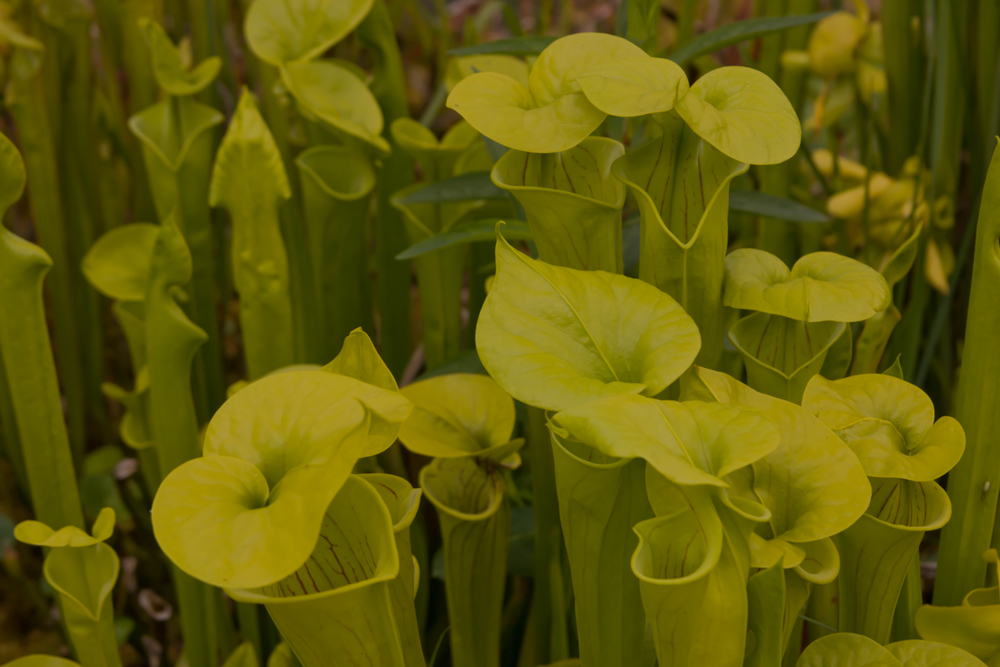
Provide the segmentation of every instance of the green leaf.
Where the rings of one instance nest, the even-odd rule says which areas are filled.
[[[695,133],[726,155],[741,162],[764,165],[781,163],[790,158],[797,152],[801,139],[801,125],[790,102],[775,82],[758,70],[742,67],[721,67],[705,74],[694,83],[688,92],[676,101],[675,109]]]
[[[504,74],[518,81],[523,85],[527,87],[530,68],[525,60],[510,55],[494,54],[483,54],[452,58],[449,62],[445,74],[445,84],[449,92],[462,80],[477,72],[495,72]],[[554,40],[546,38],[549,42],[544,45],[546,46]],[[489,44],[496,44],[499,42],[490,42]]]
[[[969,592],[960,605],[951,607],[923,605],[916,611],[915,625],[922,638],[962,649],[989,663],[994,663],[1000,652],[1000,588],[994,586],[990,588],[978,588]],[[982,556],[985,562],[997,565],[997,551],[991,548]]]
[[[868,512],[849,528],[833,538],[841,558],[841,571],[838,578],[839,626],[841,631],[861,633],[881,643],[887,642],[891,634],[893,616],[908,568],[898,565],[911,563],[917,554],[921,540],[926,532],[941,528],[951,518],[951,503],[943,488],[935,482],[915,482],[906,480],[872,478],[873,493]]]
[[[155,20],[140,18],[139,24],[145,36],[153,60],[153,73],[159,86],[168,94],[174,96],[188,96],[193,95],[206,88],[217,76],[222,66],[222,59],[215,56],[208,58],[189,71],[184,63],[179,50],[170,40],[163,28]]]
[[[296,664],[297,660],[292,653],[288,644],[283,641],[275,647],[268,659],[267,667],[291,667]]]
[[[50,343],[42,294],[44,278],[52,266],[52,260],[44,250],[14,234],[0,223],[0,320],[0,347],[10,400],[13,407],[19,440],[22,453],[30,489],[31,504],[36,517],[47,524],[58,527],[69,526],[83,527],[83,517],[78,495],[71,451],[67,435],[58,379]],[[25,176],[24,164],[14,144],[4,135],[0,136],[0,205],[10,206],[23,191]]]
[[[728,487],[725,476],[766,456],[778,446],[780,438],[777,428],[763,413],[753,408],[718,403],[661,401],[634,395],[623,395],[604,398],[559,412],[552,417],[553,423],[566,430],[576,439],[606,455],[621,458],[643,458],[663,476],[676,484]]]
[[[6,665],[10,667],[80,667],[79,663],[74,662],[66,659],[53,656],[43,655],[31,655],[14,660]]]
[[[476,374],[449,374],[406,385],[401,393],[413,403],[414,409],[400,430],[399,438],[407,449],[425,456],[446,458],[468,456],[485,457],[500,461],[495,455],[500,449],[508,450],[515,422],[514,401],[490,377]]]
[[[358,457],[379,453],[391,444],[410,409],[409,402],[398,394],[339,375],[318,371],[294,371],[265,377],[239,391],[215,414],[205,434],[204,456],[184,464],[164,479],[152,507],[153,528],[160,546],[178,567],[203,581],[234,588],[250,588],[274,583],[298,569],[312,552],[326,508],[348,478]]]
[[[25,34],[20,26],[8,16],[0,17],[0,36],[4,41],[12,46],[27,50],[36,51],[44,51],[44,44],[36,39]]]
[[[554,37],[535,35],[498,40],[449,50],[448,55],[459,56],[488,55],[501,54],[521,56],[539,55],[549,46],[558,39]]]
[[[851,364],[853,348],[853,334],[851,327],[845,326],[843,332],[830,348],[819,373],[824,377],[831,380],[838,380],[845,376]],[[808,322],[801,326],[809,327]]]
[[[420,471],[420,485],[427,497],[436,508],[440,522],[443,544],[448,615],[451,620],[450,641],[453,665],[497,667],[500,654],[500,635],[510,535],[510,508],[505,496],[505,482],[493,464],[485,465],[473,457],[437,458]],[[492,554],[488,559],[482,554]]]
[[[636,525],[635,531],[639,538],[639,545],[632,559],[632,571],[639,580],[644,604],[651,613],[648,621],[654,626],[654,639],[658,634],[676,638],[679,656],[685,656],[684,644],[689,644],[693,635],[696,614],[682,614],[684,607],[697,610],[705,593],[708,573],[718,564],[723,548],[723,530],[717,514],[713,512],[704,491],[691,496],[700,499],[690,511],[650,519]],[[676,633],[655,633],[668,616],[675,616]],[[667,604],[661,608],[649,603],[662,601]],[[658,646],[658,651],[671,648]],[[678,664],[687,664],[682,658]]]
[[[264,605],[279,631],[296,655],[305,657],[305,665],[319,665],[331,655],[362,655],[374,664],[404,665],[403,648],[393,614],[389,591],[402,566],[396,546],[393,517],[373,486],[359,476],[351,475],[321,516],[323,523],[314,530],[304,564],[279,581],[256,589],[227,589],[227,595],[238,601]],[[271,551],[280,551],[285,544],[271,543]]]
[[[726,374],[698,367],[682,381],[682,397],[744,405],[762,411],[778,428],[780,443],[770,453],[754,462],[754,487],[762,502],[771,512],[770,527],[773,538],[799,544],[818,541],[843,531],[855,522],[868,508],[871,491],[864,469],[850,448],[808,411],[792,403],[757,392]]]
[[[835,357],[840,343],[851,330],[845,324],[833,321],[805,322],[763,312],[757,312],[740,319],[730,328],[729,339],[744,360],[750,385],[758,391],[798,404],[809,380],[823,369],[829,357]]]
[[[398,391],[398,386],[392,374],[379,355],[369,336],[362,329],[354,329],[344,341],[341,351],[331,362],[321,369],[325,371],[353,378],[388,391]]]
[[[744,248],[730,253],[726,258],[725,306],[734,308],[754,310],[808,322],[853,322],[867,319],[888,307],[891,302],[891,293],[884,278],[871,268],[854,259],[829,252],[819,252],[808,254],[797,261],[791,270],[776,256],[758,249]]]
[[[612,274],[553,267],[513,250],[501,236],[497,240],[497,277],[487,297],[476,330],[477,349],[485,367],[502,388],[518,400],[544,409],[561,410],[608,395],[642,393],[653,396],[662,391],[690,365],[699,348],[700,338],[694,323],[670,297],[640,281]]]
[[[414,600],[419,582],[419,565],[412,551],[410,529],[417,516],[422,492],[415,488],[405,479],[387,474],[358,475],[375,489],[388,509],[392,519],[397,551],[400,562],[399,574],[391,583],[389,589],[394,615],[400,634],[406,665],[422,666],[424,660],[421,640],[422,632],[417,616]]]
[[[108,658],[109,652],[117,652],[118,647],[114,631],[114,614],[113,603],[110,598],[120,571],[119,558],[113,549],[104,543],[86,547],[53,549],[45,559],[43,571],[46,580],[59,595],[61,613],[74,652],[84,665],[99,667],[112,667],[118,663]]]
[[[234,284],[239,297],[239,313],[244,351],[249,379],[253,380],[294,362],[294,345],[288,265],[279,217],[279,207],[292,195],[280,152],[249,92],[245,88],[216,156],[209,195],[209,205],[228,209],[232,225],[232,268]]]
[[[697,324],[702,336],[702,348],[697,360],[700,365],[715,367],[721,362],[724,333],[724,311],[722,303],[723,263],[728,243],[728,196],[732,179],[747,170],[749,166],[734,161],[703,141],[673,111],[662,116],[663,136],[632,150],[613,164],[612,175],[628,185],[638,204],[641,216],[639,278],[675,298]]]
[[[865,321],[862,331],[855,346],[854,360],[849,375],[877,372],[892,332],[897,324],[901,321],[902,316],[897,307],[893,305],[886,310],[876,314]],[[902,366],[899,371],[902,375]]]
[[[910,640],[892,643],[885,647],[891,653],[906,667],[985,667],[982,662],[974,656],[959,648],[940,643],[918,640]]]
[[[961,426],[954,418],[946,416],[934,422],[934,407],[929,397],[917,387],[900,379],[885,374],[867,374],[831,381],[818,377],[813,378],[806,389],[802,405],[833,430],[857,455],[869,477],[904,479],[919,482],[930,482],[946,474],[960,459],[965,448],[965,436]]]
[[[295,98],[307,116],[319,120],[334,131],[350,139],[359,140],[383,157],[390,153],[390,147],[382,135],[384,123],[382,112],[372,92],[350,71],[330,61],[319,60],[289,62],[280,68],[282,81]]]
[[[897,378],[901,380],[904,380],[901,362],[901,355],[897,355],[896,359],[891,366],[886,369],[883,374]]]
[[[630,574],[630,561],[639,543],[632,526],[654,516],[645,489],[645,461],[610,457],[569,437],[567,433],[550,423],[559,511],[572,577],[581,656],[590,664],[611,665],[641,665],[645,639],[645,616],[637,578]]]
[[[729,209],[735,211],[793,222],[804,223],[824,223],[830,220],[828,216],[821,212],[793,200],[768,194],[757,190],[736,189],[730,190]]]
[[[259,667],[259,661],[253,643],[249,641],[243,641],[229,656],[224,662],[222,667]]]
[[[505,238],[513,240],[525,240],[530,241],[534,238],[530,228],[527,223],[519,220],[507,220],[503,221],[493,218],[479,220],[475,220],[457,225],[446,232],[433,235],[403,251],[396,256],[396,260],[405,260],[412,259],[443,248],[475,242],[490,241],[496,238],[496,230],[497,224],[503,222],[503,231]]]
[[[707,490],[696,488],[681,488],[686,508],[639,523],[635,528],[641,542],[632,559],[632,572],[639,580],[643,603],[652,632],[660,665],[705,665],[740,664],[744,657],[747,602],[745,587],[747,572],[737,562],[727,534],[731,523],[716,510]]]
[[[423,335],[425,362],[432,369],[461,351],[462,328],[461,297],[465,264],[465,248],[451,245],[434,253],[417,256],[414,263],[421,297],[421,314],[424,326]],[[416,244],[450,231],[465,216],[482,207],[483,201],[436,204],[403,204],[402,200],[425,185],[415,184],[398,192],[390,200],[391,205],[402,213],[404,227],[411,243]]]
[[[527,87],[507,75],[490,72],[481,72],[467,78],[457,84],[447,98],[447,107],[456,111],[481,133],[500,144],[513,149],[543,153],[557,152],[573,147],[597,129],[605,116],[580,93],[565,95],[550,103],[540,104],[535,101]]]
[[[915,230],[905,242],[890,255],[881,271],[891,289],[908,274],[916,259],[919,248],[919,240],[923,229],[921,225],[915,225]]]
[[[146,223],[133,223],[112,229],[100,237],[87,252],[82,261],[82,270],[89,283],[107,297],[121,301],[141,301],[145,299],[150,273],[153,249],[159,229],[157,225]]]
[[[812,24],[833,13],[831,11],[811,14],[756,18],[730,23],[701,35],[670,55],[671,60],[681,65],[685,65],[703,55],[709,54],[731,45],[795,27]]]
[[[940,551],[941,568],[937,576],[934,601],[940,604],[958,604],[965,592],[980,585],[985,577],[985,564],[978,558],[991,544],[1000,484],[994,480],[989,489],[984,488],[984,472],[1000,469],[1000,448],[996,447],[997,435],[1000,430],[1000,414],[995,396],[1000,395],[1000,356],[997,352],[997,333],[1000,329],[1000,251],[1000,151],[994,151],[984,186],[977,227],[962,360],[962,371],[954,396],[954,415],[964,428],[967,438],[967,450],[962,459],[949,475],[948,491],[955,504],[955,519],[943,530]]]
[[[223,115],[213,108],[200,104],[189,98],[182,98],[174,108],[167,99],[157,103],[130,118],[128,122],[129,127],[142,144],[146,167],[150,170],[154,198],[161,197],[163,203],[156,201],[158,214],[162,221],[173,209],[179,196],[175,182],[178,174],[190,157],[192,162],[200,162],[203,157],[201,144],[212,137],[206,135],[211,129],[224,121]],[[164,196],[173,187],[173,197],[170,201]],[[195,168],[204,169],[207,177],[208,166],[199,164]],[[208,186],[208,177],[204,183]]]
[[[75,526],[67,526],[54,530],[45,524],[38,521],[22,521],[15,528],[14,535],[17,540],[24,543],[51,548],[66,547],[86,547],[104,542],[111,536],[115,523],[115,513],[113,509],[105,507],[100,512],[92,527],[90,535]]]
[[[414,192],[400,201],[405,204],[457,202],[478,199],[502,199],[506,197],[506,193],[491,182],[489,172],[471,172],[452,177],[429,185]]]
[[[591,104],[579,89],[576,79],[600,62],[626,57],[643,57],[646,53],[627,40],[610,35],[595,33],[568,35],[555,41],[542,52],[531,70],[527,87],[507,75],[491,72],[482,72],[469,77],[458,83],[449,95],[446,106],[457,111],[474,127],[484,135],[506,147],[527,152],[542,153],[559,152],[573,147],[593,132],[604,119],[605,114]]]
[[[623,267],[621,210],[625,200],[625,186],[611,174],[612,164],[626,152],[620,142],[600,137],[587,137],[578,146],[553,154],[539,154],[514,150],[507,151],[497,162],[492,171],[492,179],[496,185],[513,194],[525,210],[541,261],[558,266],[583,270],[600,270],[621,274]]]
[[[461,121],[450,128],[440,140],[428,129],[415,120],[408,118],[398,118],[392,123],[391,130],[393,138],[403,151],[412,157],[419,163],[424,174],[424,182],[429,188],[439,181],[453,178],[459,160],[479,142],[479,135],[469,123]],[[406,203],[422,203],[418,196],[416,201]]]
[[[748,618],[748,631],[754,635],[754,647],[748,654],[744,662],[744,667],[769,667],[781,664],[783,652],[783,621],[785,597],[784,565],[779,562],[774,565],[750,577],[747,586],[749,613]]]
[[[591,103],[606,114],[619,117],[633,117],[670,111],[677,100],[687,94],[689,86],[685,73],[677,64],[669,60],[646,57],[615,59],[598,65],[578,78],[580,86]]]
[[[900,667],[899,661],[885,648],[868,638],[861,635],[842,632],[823,637],[813,642],[804,650],[795,667],[839,667],[843,666],[858,667]]]
[[[262,2],[252,4],[246,14],[245,25],[246,39],[255,55],[265,62],[278,66],[287,62],[314,59],[339,42],[359,24],[372,8],[373,0],[287,0],[282,2]]]
[[[345,146],[323,145],[313,147],[299,154],[296,163],[300,176],[303,209],[309,241],[309,249],[320,307],[322,358],[327,359],[338,353],[346,336],[359,326],[374,331],[373,311],[366,225],[368,219],[370,195],[377,183],[377,173],[371,159],[361,151]],[[356,284],[356,289],[342,289],[345,284]]]
[[[4,177],[0,181],[0,211],[5,212],[22,197],[26,182],[26,174],[24,162],[19,152],[12,142],[4,135],[0,142],[0,172]]]

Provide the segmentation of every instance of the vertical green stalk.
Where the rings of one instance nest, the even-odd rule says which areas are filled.
[[[41,74],[42,53],[16,47],[9,63],[9,79],[5,101],[15,121],[31,186],[31,212],[40,243],[52,259],[53,265],[49,288],[52,300],[55,329],[55,353],[59,361],[62,384],[67,400],[69,439],[76,464],[82,464],[85,432],[83,361],[80,354],[78,324],[75,316],[70,262],[57,157],[47,99],[48,92]]]
[[[623,272],[621,209],[625,201],[625,186],[610,174],[612,163],[624,154],[624,147],[617,141],[598,137],[586,138],[578,147],[554,154],[536,154],[510,150],[499,159],[491,173],[495,184],[512,194],[524,207],[541,260],[554,265],[584,270],[600,270],[616,273]],[[567,225],[565,220],[573,220],[573,225]]]
[[[459,245],[445,248],[419,256],[414,261],[420,292],[424,355],[427,369],[433,369],[458,355],[461,349],[462,329],[461,304],[462,279],[465,262],[465,248]],[[407,236],[413,245],[449,229],[465,212],[472,208],[472,204],[462,203],[434,204],[405,204],[406,197],[419,191],[425,186],[418,184],[403,189],[389,201],[403,213]]]
[[[780,57],[784,47],[785,34],[777,33],[761,38],[761,50],[757,65],[759,69],[773,80],[777,81],[780,68]],[[789,0],[763,0],[759,5],[761,17],[780,17],[788,13]],[[796,100],[792,100],[794,106]]]
[[[212,129],[224,121],[220,113],[187,97],[172,97],[156,104],[130,119],[129,126],[142,143],[143,156],[149,177],[160,223],[173,215],[183,234],[193,260],[193,269],[190,308],[194,320],[209,336],[205,349],[199,351],[195,371],[195,392],[200,421],[205,422],[222,402],[224,395],[222,378],[221,345],[217,321],[210,212],[208,199],[214,144]]]
[[[199,348],[209,337],[188,318],[175,300],[178,292],[193,278],[192,257],[172,215],[163,220],[155,243],[146,302],[146,346],[149,366],[151,414],[161,475],[165,477],[179,465],[200,455],[199,428],[191,393],[191,364]],[[179,605],[186,657],[192,667],[215,667],[218,653],[213,629],[215,617],[214,602],[218,592],[172,565],[172,572]],[[192,281],[191,288],[198,289],[198,285]]]
[[[358,39],[375,52],[376,62],[371,88],[382,109],[386,128],[384,136],[392,148],[392,154],[383,164],[379,177],[377,193],[376,238],[376,261],[377,269],[376,300],[378,305],[380,326],[379,337],[381,355],[396,378],[400,377],[410,358],[410,268],[408,263],[398,261],[394,258],[408,246],[401,213],[390,204],[391,195],[413,182],[412,159],[399,150],[389,130],[394,120],[408,116],[406,88],[401,59],[389,12],[382,0],[376,0],[371,11],[357,30]]]
[[[992,144],[990,139],[996,135],[996,129],[1000,120],[1000,89],[997,84],[1000,73],[1000,3],[980,2],[975,5],[976,49],[974,56],[975,67],[973,88],[976,119],[977,137],[970,145],[973,162],[971,167],[973,185],[981,183],[989,166]]]
[[[797,112],[802,106],[804,87],[807,75],[807,70],[796,71],[780,68],[780,62],[772,51],[777,43],[779,51],[805,49],[809,38],[810,26],[804,26],[764,38],[764,52],[767,56],[767,68],[775,67],[773,71],[762,70],[781,84],[782,90]],[[789,265],[796,259],[795,224],[771,218],[760,218],[760,235],[757,247],[776,255]],[[797,161],[793,159],[782,164],[760,167],[761,191],[773,195],[787,198]],[[816,0],[790,0],[786,14],[807,14],[816,10]],[[770,11],[774,3],[768,3]],[[765,64],[762,54],[762,69]]]
[[[567,657],[569,647],[565,645],[565,611],[566,604],[561,598],[563,593],[557,584],[562,580],[561,565],[564,540],[560,524],[560,505],[557,493],[552,437],[547,426],[544,409],[527,406],[528,451],[532,476],[533,506],[535,513],[535,568],[533,602],[535,634],[535,657],[540,665]]]
[[[907,569],[906,578],[897,603],[892,623],[891,642],[910,640],[919,638],[915,623],[915,616],[917,611],[923,604],[922,578],[920,568],[920,554],[918,548]]]
[[[213,206],[223,206],[229,211],[232,224],[232,267],[234,283],[240,298],[240,317],[248,375],[251,381],[294,362],[295,354],[289,286],[289,269],[279,223],[279,206],[291,193],[278,149],[249,92],[244,89],[240,101],[218,153],[213,170],[208,202]]]
[[[372,485],[381,497],[392,517],[396,546],[400,562],[399,575],[390,583],[389,590],[395,619],[399,634],[406,667],[426,667],[421,638],[422,632],[418,620],[414,603],[417,581],[416,563],[411,546],[411,526],[417,515],[421,492],[413,488],[406,479],[388,474],[358,475]]]
[[[30,490],[17,424],[5,367],[3,361],[2,354],[0,354],[0,452],[7,460],[13,469],[18,487],[26,492]]]
[[[978,224],[964,351],[955,404],[955,415],[966,432],[966,448],[963,457],[949,475],[948,491],[953,503],[953,517],[942,533],[938,560],[939,564],[934,594],[934,604],[940,606],[958,606],[968,591],[984,586],[987,567],[981,556],[990,547],[1000,489],[1000,451],[995,442],[1000,423],[996,408],[1000,401],[1000,355],[996,354],[996,333],[1000,328],[1000,150],[993,154],[983,193]]]
[[[912,23],[915,18],[921,18],[921,0],[900,0],[883,4],[882,21],[889,110],[891,121],[888,125],[888,163],[884,166],[887,173],[894,175],[899,173],[906,159],[915,154],[919,141],[920,113],[923,96],[923,83],[924,57],[920,46],[921,40],[915,38]]]
[[[371,193],[376,183],[376,174],[368,157],[360,152],[344,146],[318,146],[303,152],[296,160],[300,178],[304,214],[310,240],[311,263],[313,270],[314,290],[318,296],[323,360],[328,362],[339,353],[344,340],[350,332],[359,327],[374,335],[373,310],[365,230]]]
[[[510,507],[505,495],[503,477],[492,462],[471,457],[456,458],[436,458],[420,472],[420,486],[437,509],[441,524],[445,565],[445,585],[451,630],[449,635],[453,667],[499,667],[501,618],[510,534]]]
[[[889,643],[899,596],[925,531],[939,528],[948,521],[951,510],[946,492],[934,482],[914,482],[896,479],[874,479],[872,506],[854,525],[833,538],[841,557],[841,571],[838,579],[839,631],[862,634],[882,644]]]
[[[29,491],[36,519],[57,529],[68,525],[83,529],[83,519],[70,447],[64,422],[54,360],[50,346],[42,296],[43,282],[53,263],[45,251],[0,226],[0,346],[20,441],[24,446],[21,452],[29,483]],[[20,198],[25,185],[25,167],[15,148],[6,137],[0,137],[0,210],[5,210]]]
[[[701,139],[678,116],[665,116],[664,121],[664,136],[647,143],[619,158],[612,166],[612,174],[628,185],[639,206],[641,216],[639,278],[673,297],[697,323],[702,336],[702,345],[696,363],[709,368],[717,368],[722,359],[725,317],[722,299],[725,254],[728,241],[728,212],[729,190],[732,179],[748,170],[748,166],[725,155]]]
[[[226,590],[231,597],[242,602],[266,605],[267,610],[295,655],[305,667],[353,667],[357,665],[384,667],[422,667],[421,662],[408,662],[394,612],[392,589],[404,567],[412,567],[412,562],[401,564],[393,518],[372,484],[361,476],[351,476],[329,506],[312,556],[299,570],[274,584],[254,589]]]
[[[967,3],[938,2],[935,20],[936,59],[935,85],[930,142],[930,164],[933,171],[932,201],[943,195],[954,198],[957,193],[964,121],[966,112],[966,68],[963,53],[967,38],[966,11]]]
[[[694,24],[695,12],[697,5],[697,0],[682,0],[682,5],[680,12],[676,45],[679,47],[692,40],[694,33]]]
[[[104,341],[102,305],[98,294],[88,286],[79,269],[83,256],[99,234],[102,216],[97,175],[96,147],[93,142],[93,74],[91,62],[90,22],[68,10],[58,17],[54,11],[50,19],[52,24],[46,31],[49,45],[59,47],[49,53],[59,53],[60,58],[50,58],[45,67],[59,67],[48,75],[58,77],[59,98],[46,100],[51,105],[58,105],[62,112],[50,114],[50,118],[59,118],[60,126],[57,131],[60,175],[63,196],[70,278],[75,316],[81,338],[78,343],[82,356],[84,403],[83,408],[102,434],[107,433],[108,417],[99,388],[104,375]]]
[[[283,204],[281,211],[282,232],[290,263],[290,286],[297,355],[298,362],[325,363],[330,360],[322,354],[321,327],[319,323],[318,304],[313,282],[314,268],[310,259],[309,245],[305,231],[304,215],[299,199],[294,196]],[[298,172],[294,162],[294,156],[288,142],[288,121],[286,109],[274,89],[279,80],[278,70],[273,65],[254,59],[259,63],[258,78],[262,91],[263,113],[281,154],[293,194],[300,192]]]
[[[162,23],[163,9],[163,0],[125,0],[119,4],[121,15],[121,26],[122,60],[128,83],[128,94],[126,113],[135,114],[157,102],[157,84],[152,71],[150,51],[139,22],[142,18]],[[135,220],[154,220],[155,212],[149,184],[149,178],[142,160],[140,149],[127,132],[123,138],[129,145],[129,161],[132,190],[132,206]]]
[[[638,667],[643,664],[646,618],[641,599],[638,579],[631,573],[631,559],[639,543],[632,527],[654,515],[646,495],[645,462],[639,459],[623,459],[605,455],[588,446],[559,435],[553,428],[550,450],[554,456],[555,478],[558,494],[558,506],[572,575],[581,658],[584,664],[606,667]],[[536,560],[540,555],[536,541]]]

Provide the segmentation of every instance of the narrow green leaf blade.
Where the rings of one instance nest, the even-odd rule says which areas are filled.
[[[736,43],[760,37],[799,26],[815,23],[833,12],[820,12],[810,14],[779,17],[766,17],[742,21],[730,24],[704,34],[669,56],[670,60],[682,65],[703,55],[709,54]]]
[[[490,241],[496,238],[495,227],[500,220],[493,218],[472,221],[454,228],[450,231],[435,235],[412,246],[395,257],[399,260],[408,260],[438,250],[455,245],[480,241]],[[511,240],[533,240],[532,233],[527,223],[519,220],[505,220],[505,225],[502,231],[504,237]]]
[[[502,189],[493,184],[489,172],[470,172],[428,185],[404,197],[400,201],[405,204],[419,204],[457,202],[480,199],[506,199],[506,192]]]
[[[740,190],[730,189],[729,206],[730,211],[736,211],[778,219],[786,221],[804,223],[823,223],[829,221],[829,217],[823,213],[795,201],[754,190]]]

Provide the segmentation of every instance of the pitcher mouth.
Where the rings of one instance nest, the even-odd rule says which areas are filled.
[[[361,581],[325,591],[300,595],[278,597],[260,593],[258,589],[235,589],[223,588],[224,592],[235,601],[254,604],[274,605],[279,604],[293,604],[297,602],[312,601],[340,594],[344,594],[377,584],[391,581],[396,578],[397,574],[383,573]]]
[[[601,146],[613,154],[607,160],[608,164],[602,166],[599,175],[602,182],[610,183],[618,191],[614,202],[604,198],[591,197],[573,191],[542,185],[526,185],[522,174],[521,182],[514,182],[504,179],[503,175],[506,163],[512,161],[520,154],[525,156],[525,170],[527,166],[527,160],[534,154],[521,151],[509,151],[497,161],[490,173],[492,182],[498,187],[513,193],[522,192],[552,193],[570,199],[582,201],[594,206],[618,212],[623,206],[626,196],[626,184],[612,172],[612,165],[624,155],[624,149],[618,141],[604,137],[588,137],[580,144],[559,153],[566,153],[579,149],[586,149],[588,144]],[[615,150],[616,146],[621,148],[621,153],[615,157]],[[597,157],[597,163],[602,161]]]

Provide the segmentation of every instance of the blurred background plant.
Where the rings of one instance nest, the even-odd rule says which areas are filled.
[[[128,309],[102,295],[84,276],[85,258],[97,239],[127,223],[163,221],[178,200],[188,223],[204,232],[191,245],[197,289],[190,316],[210,334],[194,368],[194,401],[200,426],[223,400],[223,388],[253,377],[245,360],[236,251],[239,195],[230,195],[224,208],[208,208],[209,166],[187,151],[201,140],[209,160],[224,139],[223,124],[238,112],[243,87],[255,95],[274,140],[267,146],[278,193],[270,196],[289,262],[284,279],[290,296],[294,363],[326,364],[333,355],[316,317],[336,321],[335,342],[360,323],[339,321],[319,275],[322,255],[303,231],[320,223],[326,206],[350,206],[360,226],[350,241],[368,252],[343,280],[368,275],[361,316],[374,319],[382,355],[402,387],[427,372],[481,371],[472,336],[493,264],[493,220],[510,219],[508,239],[530,239],[521,207],[484,177],[503,149],[469,134],[443,102],[456,83],[475,71],[502,71],[523,79],[535,56],[558,35],[592,31],[617,34],[684,66],[691,79],[727,64],[757,68],[778,82],[803,121],[802,149],[782,165],[754,166],[733,181],[729,248],[758,247],[791,264],[806,253],[825,249],[855,257],[881,272],[893,288],[893,305],[877,322],[855,323],[853,373],[880,372],[897,360],[903,377],[927,391],[939,415],[955,413],[980,198],[1000,121],[1000,7],[994,0],[534,0],[380,0],[358,29],[327,46],[324,58],[361,78],[382,110],[383,124],[372,126],[354,176],[378,169],[378,182],[346,183],[316,149],[335,115],[292,64],[270,58],[248,45],[245,18],[253,0],[12,0],[0,2],[1,130],[20,148],[27,169],[28,195],[10,209],[5,221],[13,233],[41,244],[53,261],[45,302],[83,512],[88,526],[105,506],[115,510],[113,545],[122,563],[113,595],[114,627],[124,665],[169,665],[181,659],[181,630],[170,570],[152,536],[148,511],[158,478],[140,470],[145,358],[131,340]],[[13,540],[14,524],[34,516],[10,391],[0,362],[0,664],[30,653],[68,654],[53,590],[42,575],[42,553]],[[511,510],[510,556],[501,635],[502,665],[537,665],[534,649],[535,512],[529,466],[504,473]],[[414,552],[424,565],[417,607],[428,653],[448,630],[440,530],[434,515],[423,508],[415,524]],[[221,656],[236,649],[241,629],[257,624],[253,642],[261,656],[271,655],[280,641],[264,614],[220,605],[212,622]],[[439,293],[421,298],[418,282],[448,278],[424,253],[448,243],[470,244],[468,270]],[[921,546],[920,577],[910,577],[908,605],[919,605],[935,578],[938,532],[930,532]],[[634,276],[638,253],[638,208],[629,197],[624,212],[624,271]],[[427,459],[395,448],[371,465],[413,479]],[[599,131],[632,146],[642,141],[642,125],[609,117]],[[178,114],[156,121],[177,126],[157,134],[141,126],[152,109]],[[519,404],[517,435],[529,431],[532,423]],[[449,660],[446,641],[436,664]],[[575,637],[554,638],[570,648]],[[740,361],[727,342],[727,359]]]

